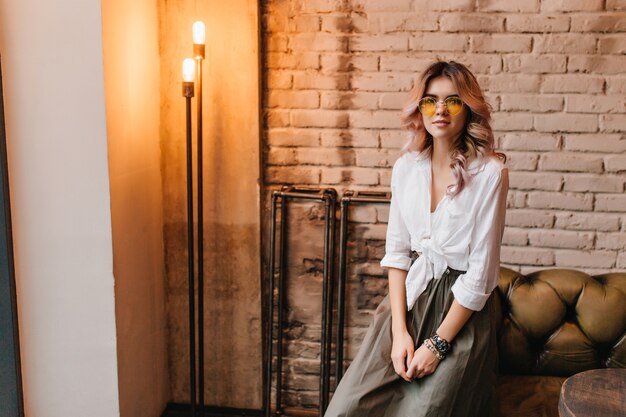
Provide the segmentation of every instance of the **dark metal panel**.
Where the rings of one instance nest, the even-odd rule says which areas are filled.
[[[288,201],[295,200],[314,200],[323,202],[325,206],[324,255],[324,267],[322,303],[322,323],[320,373],[320,399],[319,416],[323,416],[329,401],[331,368],[332,328],[332,318],[334,293],[336,208],[337,194],[334,189],[323,189],[303,187],[283,187],[282,191],[275,191],[272,195],[272,204],[270,242],[269,282],[267,307],[266,344],[264,398],[264,411],[266,417],[284,415],[282,396],[283,322],[285,283],[284,273],[287,263],[287,254],[286,239],[287,233]],[[273,410],[271,402],[272,384],[272,376],[274,309],[275,302],[277,306],[276,375],[276,395],[275,406]],[[275,254],[277,211],[277,204],[279,200],[281,204],[279,262],[277,293],[275,301]]]
[[[4,125],[4,112],[1,61],[0,64],[0,181],[2,185],[2,193],[0,193],[0,417],[20,417],[24,416],[19,345],[19,341],[13,251],[7,157],[6,146],[6,137]]]
[[[351,204],[389,204],[391,196],[389,192],[381,192],[377,191],[367,192],[355,192],[348,190],[341,199],[340,205],[341,209],[340,222],[339,261],[338,292],[337,313],[338,317],[337,322],[336,347],[335,382],[337,387],[343,375],[344,369],[344,338],[345,316],[345,290],[347,279],[347,251],[349,215],[349,209]]]

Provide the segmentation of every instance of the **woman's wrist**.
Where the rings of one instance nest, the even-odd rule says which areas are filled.
[[[435,334],[436,334],[443,339],[444,339],[450,343],[453,341],[454,337],[450,335],[453,333],[443,330],[438,329]]]
[[[407,328],[405,323],[401,323],[395,324],[392,323],[392,333],[393,335],[397,335],[402,334],[408,332]]]
[[[445,359],[445,353],[441,352],[436,346],[433,342],[432,339],[425,339],[423,343],[424,346],[428,348],[437,358],[437,359],[441,360]]]

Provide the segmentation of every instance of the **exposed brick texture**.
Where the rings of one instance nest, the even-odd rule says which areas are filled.
[[[436,58],[462,61],[474,71],[493,109],[493,123],[498,149],[507,154],[511,180],[505,233],[501,255],[502,265],[526,273],[545,268],[576,268],[592,274],[626,269],[626,74],[626,3],[622,0],[316,0],[299,1],[271,0],[263,2],[264,146],[264,179],[266,203],[271,190],[286,184],[334,188],[341,194],[345,189],[389,191],[390,170],[407,135],[400,128],[398,114],[419,73]],[[317,407],[319,356],[323,205],[306,204],[294,210],[292,235],[299,238],[289,253],[288,330],[284,402],[288,405]],[[347,294],[346,365],[355,354],[374,309],[386,291],[386,279],[378,263],[383,255],[388,206],[371,205],[351,210]],[[264,214],[264,223],[269,225],[269,209]]]

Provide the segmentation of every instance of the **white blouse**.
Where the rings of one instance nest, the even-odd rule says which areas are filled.
[[[466,169],[472,178],[463,190],[454,199],[446,194],[439,203],[434,212],[430,213],[432,175],[430,158],[423,152],[412,151],[402,155],[393,166],[391,181],[392,194],[386,238],[385,255],[379,264],[383,267],[392,267],[408,271],[406,282],[407,311],[411,309],[419,296],[426,288],[431,278],[440,279],[447,267],[467,272],[458,276],[451,289],[457,302],[471,310],[480,311],[498,283],[500,263],[500,247],[504,229],[508,188],[508,168],[496,157],[473,160]],[[411,266],[410,250],[416,250],[420,255]]]

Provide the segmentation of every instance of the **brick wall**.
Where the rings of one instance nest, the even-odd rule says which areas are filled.
[[[432,2],[421,0],[302,0],[298,1],[269,0],[263,8],[264,76],[264,170],[266,191],[283,184],[295,184],[358,190],[388,190],[391,168],[406,137],[399,127],[398,113],[417,75],[434,59],[453,59],[467,64],[477,76],[494,110],[493,121],[498,149],[509,155],[510,189],[501,264],[524,273],[544,268],[566,267],[597,273],[626,269],[626,98],[626,2],[622,0],[443,0]],[[376,301],[386,290],[386,283],[378,262],[383,253],[386,206],[356,208],[351,227],[348,356],[355,351]],[[315,406],[317,393],[309,380],[317,357],[308,358],[307,367],[301,367],[303,358],[295,354],[288,363],[290,402]],[[305,258],[321,258],[317,247],[306,253],[298,250],[290,255],[290,262],[300,278],[320,276],[314,268],[307,268]],[[319,233],[319,222],[302,215],[299,236]],[[294,294],[289,310],[296,313],[307,294]],[[303,343],[302,338],[293,338],[291,344]]]

